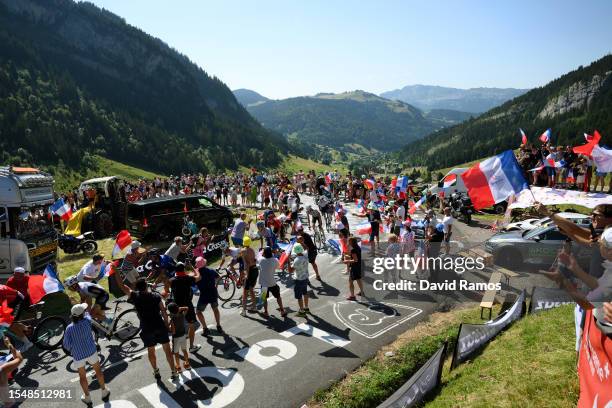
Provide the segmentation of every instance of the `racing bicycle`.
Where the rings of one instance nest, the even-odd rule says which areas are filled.
[[[314,242],[316,247],[320,250],[324,248],[326,244],[326,238],[325,233],[321,225],[319,224],[315,224],[314,227]]]
[[[100,336],[109,340],[113,338],[118,340],[122,343],[135,337],[140,331],[139,318],[136,309],[132,308],[122,311],[121,304],[128,303],[127,300],[119,300],[115,302],[115,307],[112,316],[109,321],[101,322],[91,318],[93,336],[97,345]],[[70,354],[65,348],[64,349],[65,354]]]
[[[242,286],[242,281],[239,273],[231,268],[225,267],[217,270],[220,276],[217,279],[217,290],[219,298],[224,301],[227,301],[233,298],[237,287],[239,290]]]

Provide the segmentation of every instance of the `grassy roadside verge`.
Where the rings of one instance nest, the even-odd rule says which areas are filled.
[[[450,372],[450,358],[444,364],[441,393],[426,405],[440,407],[488,407],[545,406],[566,407],[575,406],[578,395],[578,382],[575,373],[574,333],[571,307],[565,307],[535,316],[527,316],[491,342],[478,357]],[[453,349],[459,323],[464,322],[480,323],[478,307],[433,314],[428,321],[421,323],[401,336],[356,370],[334,384],[328,389],[318,391],[307,404],[309,408],[375,407],[389,396],[409,378],[445,340],[449,340],[449,350]],[[393,357],[385,357],[386,351],[393,351]]]

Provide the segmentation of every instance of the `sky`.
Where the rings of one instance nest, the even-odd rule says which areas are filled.
[[[92,0],[95,4],[123,17],[127,22],[160,39],[187,56],[210,75],[218,77],[232,89],[248,88],[274,99],[328,92],[339,92],[362,89],[376,94],[414,84],[438,85],[462,88],[481,87],[502,87],[529,88],[541,86],[569,71],[612,52],[612,1],[520,0],[497,1],[471,0],[454,1],[366,0],[175,0]]]

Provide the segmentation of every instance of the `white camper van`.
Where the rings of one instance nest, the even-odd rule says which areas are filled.
[[[43,269],[50,261],[55,261],[57,254],[57,235],[53,225],[53,219],[48,209],[54,202],[53,180],[52,176],[37,169],[36,168],[10,167],[0,167],[0,280],[4,281],[12,272],[15,267],[19,266],[23,267],[28,271],[37,271]]]

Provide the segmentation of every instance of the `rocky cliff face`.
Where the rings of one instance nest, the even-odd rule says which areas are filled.
[[[563,91],[556,97],[549,101],[538,115],[539,119],[551,118],[568,112],[572,110],[582,108],[586,105],[587,109],[593,98],[609,77],[612,71],[608,71],[603,75],[593,75],[590,81],[579,81],[574,83]]]

